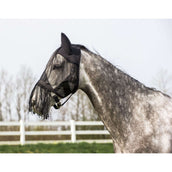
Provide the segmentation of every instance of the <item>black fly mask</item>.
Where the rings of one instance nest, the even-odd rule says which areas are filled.
[[[48,63],[45,70],[42,75],[38,82],[36,84],[31,93],[29,103],[29,111],[33,111],[31,112],[36,113],[39,115],[44,116],[44,118],[47,118],[50,107],[53,106],[57,109],[65,103],[70,97],[73,94],[77,91],[79,82],[79,68],[81,52],[80,48],[76,45],[71,44],[69,40],[66,35],[62,33],[61,36],[61,47],[56,50],[53,54]],[[69,96],[67,100],[62,104],[60,103],[60,99],[67,97],[68,96]]]

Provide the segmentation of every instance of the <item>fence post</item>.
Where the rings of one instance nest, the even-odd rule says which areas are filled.
[[[76,132],[75,121],[74,120],[70,120],[71,128],[71,140],[74,144],[76,141]]]
[[[25,144],[25,128],[24,121],[22,120],[20,120],[20,144],[23,145]]]

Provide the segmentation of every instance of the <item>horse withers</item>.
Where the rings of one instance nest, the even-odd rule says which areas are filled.
[[[47,119],[50,107],[53,106],[58,110],[79,88],[87,94],[99,116],[110,133],[113,141],[114,151],[120,153],[147,152],[151,153],[155,152],[159,153],[164,152],[172,152],[172,99],[167,95],[154,89],[146,87],[144,85],[117,68],[100,56],[90,51],[85,47],[81,45],[72,44],[65,34],[61,33],[61,46],[54,52],[47,65],[45,70],[32,91],[29,103],[29,110]],[[62,105],[60,100],[66,97],[69,97]]]

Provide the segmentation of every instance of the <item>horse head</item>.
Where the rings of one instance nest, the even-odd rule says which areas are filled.
[[[48,62],[44,71],[40,78],[34,87],[31,93],[29,101],[29,111],[30,111],[44,117],[45,118],[47,118],[49,111],[52,105],[53,107],[57,109],[61,106],[60,100],[66,97],[75,93],[78,88],[79,80],[79,71],[80,57],[81,51],[79,47],[77,45],[71,44],[70,40],[67,37],[63,32],[61,35],[61,45],[53,54]]]

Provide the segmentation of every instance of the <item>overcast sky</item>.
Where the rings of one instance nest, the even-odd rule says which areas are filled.
[[[154,86],[152,82],[153,77],[155,77],[158,71],[162,69],[166,69],[172,75],[172,20],[151,20],[149,19],[145,20],[123,19],[95,20],[91,19],[85,20],[78,19],[62,20],[30,20],[0,20],[0,68],[3,68],[14,74],[18,72],[21,65],[25,65],[31,68],[36,76],[39,78],[44,69],[46,64],[54,50],[60,46],[60,33],[63,32],[69,37],[72,43],[84,45],[92,51],[96,50],[106,59],[116,66],[129,74],[146,85],[149,86]]]

